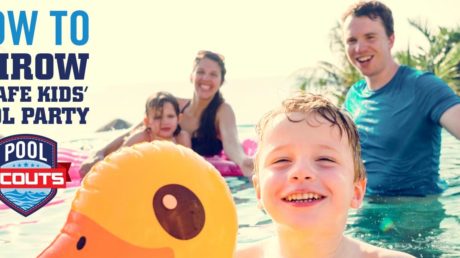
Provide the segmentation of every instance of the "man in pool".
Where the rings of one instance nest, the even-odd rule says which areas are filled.
[[[399,196],[423,196],[441,193],[446,187],[446,183],[439,176],[441,133],[442,126],[459,140],[460,138],[460,98],[440,79],[431,73],[422,72],[409,67],[397,64],[391,53],[395,38],[392,13],[388,7],[377,1],[355,3],[342,16],[342,26],[346,52],[350,63],[360,71],[364,78],[353,85],[348,92],[344,105],[351,115],[358,128],[361,140],[362,154],[368,177],[367,194],[372,195]]]

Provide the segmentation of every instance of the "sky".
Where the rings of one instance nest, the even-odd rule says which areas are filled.
[[[18,118],[14,125],[0,124],[0,134],[35,133],[56,137],[60,136],[77,137],[82,133],[92,131],[115,118],[122,118],[134,122],[142,120],[144,101],[149,94],[158,90],[165,90],[182,97],[192,97],[192,86],[189,79],[193,59],[198,50],[206,49],[224,54],[227,68],[227,81],[222,90],[225,98],[234,108],[238,123],[253,123],[273,104],[278,102],[287,91],[297,70],[307,67],[313,67],[319,60],[334,61],[334,56],[329,47],[329,33],[346,7],[355,1],[336,1],[330,0],[314,1],[288,0],[282,1],[260,0],[248,1],[238,0],[228,1],[206,0],[184,1],[153,1],[149,0],[115,1],[21,1],[7,0],[2,2],[2,13],[5,17],[3,31],[5,38],[0,47],[0,52],[17,53],[90,53],[84,81],[61,81],[57,78],[50,81],[1,81],[1,85],[50,85],[87,86],[84,101],[76,103],[22,103],[18,101],[1,104],[11,109],[11,115]],[[408,45],[426,44],[423,39],[407,22],[407,18],[423,18],[434,28],[441,26],[453,27],[460,24],[459,3],[454,0],[423,1],[409,0],[401,1],[389,0],[384,2],[394,11],[396,39],[394,50],[404,49]],[[86,124],[80,125],[75,117],[72,125],[21,125],[19,110],[25,106],[90,107]],[[34,43],[29,47],[23,42],[19,45],[12,45],[7,16],[8,9],[16,12],[38,10],[38,15]],[[89,41],[81,46],[75,46],[70,39],[70,15],[77,10],[83,10],[89,15]],[[58,46],[54,42],[55,22],[49,14],[49,10],[66,10],[68,15],[63,21],[63,44]]]

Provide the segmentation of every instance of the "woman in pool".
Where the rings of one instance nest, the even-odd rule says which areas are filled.
[[[220,154],[223,149],[226,155],[234,162],[238,165],[245,176],[252,175],[253,168],[252,159],[245,154],[238,138],[235,115],[233,110],[229,103],[225,102],[220,91],[225,79],[226,71],[224,59],[221,55],[210,51],[199,51],[195,58],[192,72],[190,79],[194,87],[194,93],[192,99],[184,99],[178,98],[178,100],[182,116],[180,123],[181,128],[191,135],[192,149],[199,154],[203,156],[211,156]],[[83,177],[94,164],[121,146],[124,140],[130,133],[125,133],[91,156],[83,163],[80,169],[80,173]],[[137,128],[130,131],[139,130]]]

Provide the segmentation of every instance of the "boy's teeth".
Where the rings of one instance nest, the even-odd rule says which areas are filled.
[[[321,196],[315,193],[298,193],[296,194],[292,194],[288,196],[285,198],[284,199],[290,202],[309,201],[317,200],[322,198]]]

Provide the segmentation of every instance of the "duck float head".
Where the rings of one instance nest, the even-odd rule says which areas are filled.
[[[141,258],[145,257],[168,258],[202,257],[219,258],[232,257],[236,242],[237,226],[236,210],[229,190],[225,181],[215,168],[191,150],[168,142],[141,143],[129,148],[124,148],[108,156],[105,160],[98,163],[86,176],[77,192],[65,225],[57,237],[38,257],[42,258],[61,257],[112,257],[132,257]]]

